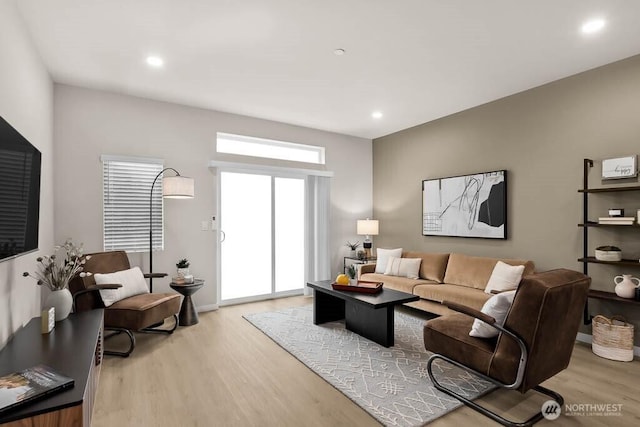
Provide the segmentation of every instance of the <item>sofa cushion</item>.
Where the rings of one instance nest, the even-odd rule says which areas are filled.
[[[158,323],[171,316],[178,313],[180,309],[181,297],[178,293],[147,293],[130,297],[117,302],[105,309],[104,316],[104,323],[110,327],[119,327],[134,330],[140,330]]]
[[[390,276],[382,274],[373,273],[361,274],[360,280],[367,281],[380,282],[384,282],[384,288],[392,289],[408,293],[413,293],[414,287],[418,285],[429,283],[433,284],[435,282],[419,279],[411,279],[404,277],[394,276]]]
[[[499,292],[514,290],[518,287],[524,271],[524,265],[513,266],[500,261],[499,260],[496,264],[485,289],[486,293],[490,294],[494,291]]]
[[[482,373],[488,372],[496,344],[496,339],[485,339],[472,337],[468,334],[474,319],[462,313],[453,313],[427,321],[424,327],[424,345],[427,350],[453,359]]]
[[[387,275],[411,278],[412,279],[418,279],[420,266],[422,259],[420,258],[404,258],[390,257],[385,270],[384,274]]]
[[[425,253],[406,251],[402,256],[406,258],[421,258],[422,260],[420,267],[420,278],[435,281],[441,283],[443,283],[449,255],[448,253]]]
[[[491,297],[482,290],[473,289],[468,287],[448,284],[418,284],[413,289],[414,294],[424,299],[439,302],[446,300],[468,306],[475,309],[480,310],[484,303]]]
[[[525,267],[523,274],[525,276],[532,273],[534,268],[533,262],[525,260],[511,259],[503,259],[484,257],[469,256],[467,255],[454,253],[449,256],[444,279],[444,283],[470,287],[484,290],[498,260],[500,260],[510,265],[524,265]]]
[[[392,249],[387,249],[379,248],[376,250],[377,260],[375,269],[375,273],[382,274],[385,272],[389,258],[392,257],[401,257],[402,253],[402,248]]]

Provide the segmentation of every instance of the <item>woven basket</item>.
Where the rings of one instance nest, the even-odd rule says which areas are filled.
[[[598,315],[593,318],[592,325],[592,349],[593,353],[601,357],[618,361],[633,361],[634,326],[630,324],[621,316],[614,316],[610,319],[602,315]]]

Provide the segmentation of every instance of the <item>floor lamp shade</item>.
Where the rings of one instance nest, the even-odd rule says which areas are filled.
[[[194,197],[194,179],[192,178],[180,176],[163,177],[163,197],[168,198],[185,199]]]

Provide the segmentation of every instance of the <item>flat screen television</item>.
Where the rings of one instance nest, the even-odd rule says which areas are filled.
[[[38,249],[39,219],[40,191],[41,153],[36,148],[4,119],[0,116],[0,261],[4,260]]]

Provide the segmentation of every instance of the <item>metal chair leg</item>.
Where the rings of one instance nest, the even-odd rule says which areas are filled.
[[[156,328],[154,324],[150,327],[141,329],[139,332],[150,333],[172,334],[176,329],[178,325],[178,318],[177,314],[173,314],[174,323],[173,328],[169,329],[162,329]]]
[[[453,397],[478,412],[504,426],[511,427],[529,427],[539,421],[544,417],[541,410],[525,421],[521,422],[517,422],[509,420],[466,398],[453,391],[446,388],[437,381],[432,371],[432,364],[436,359],[440,359],[449,363],[501,387],[505,387],[505,385],[496,380],[467,367],[453,360],[438,354],[434,354],[429,359],[427,365],[427,371],[430,379],[436,388],[448,395]],[[564,404],[564,399],[559,393],[538,385],[532,389],[550,397],[561,406]]]
[[[129,348],[127,351],[123,352],[111,350],[104,350],[104,355],[109,355],[123,357],[127,357],[133,352],[136,343],[135,338],[131,331],[127,329],[121,328],[105,328],[105,330],[113,332],[109,334],[104,336],[105,342],[109,338],[119,335],[124,332],[128,336],[130,341]]]

